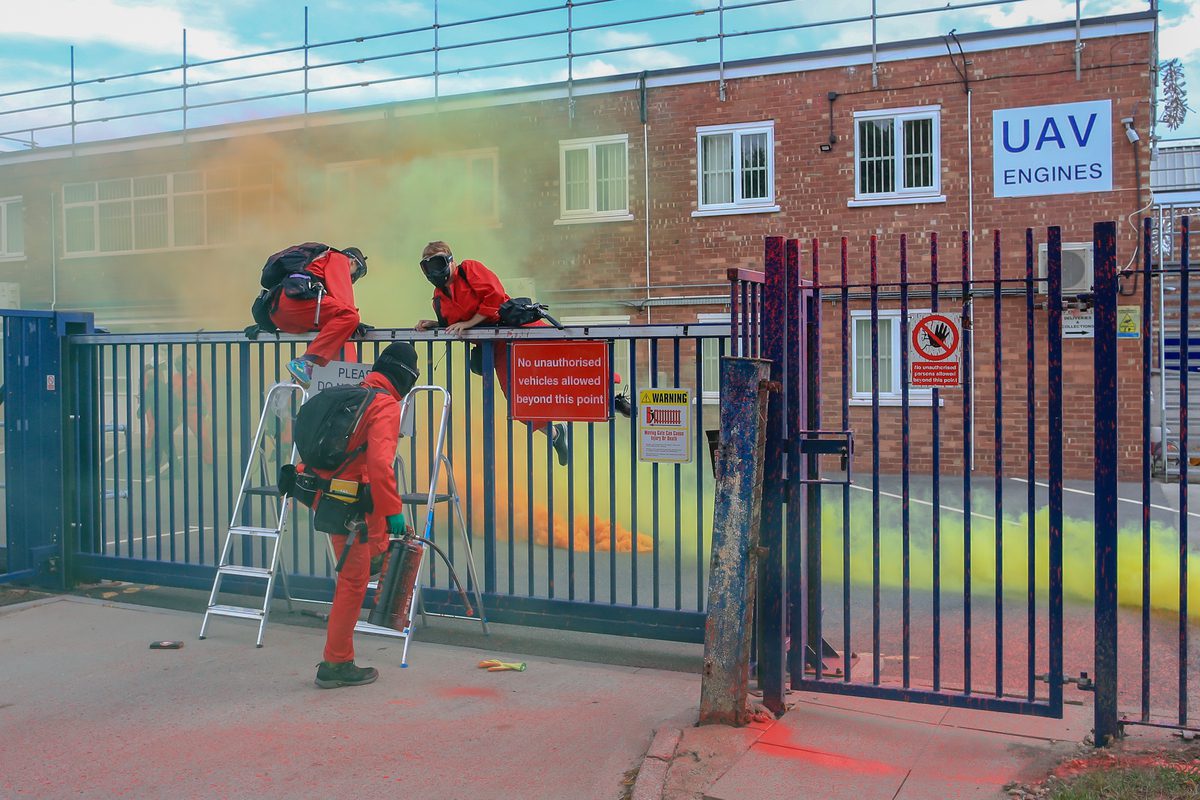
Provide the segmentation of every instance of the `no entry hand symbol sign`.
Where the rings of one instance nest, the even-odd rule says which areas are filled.
[[[924,387],[951,387],[960,385],[960,372],[959,367],[962,337],[961,313],[916,313],[909,316],[911,336],[910,349],[910,385]]]

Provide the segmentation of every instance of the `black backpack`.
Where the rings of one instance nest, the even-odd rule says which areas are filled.
[[[316,242],[308,242],[288,247],[271,255],[267,260],[262,270],[260,285],[267,290],[273,289],[290,275],[303,272],[317,258],[331,249],[327,244]]]
[[[364,451],[365,445],[349,452],[349,444],[374,396],[384,390],[359,386],[333,386],[320,391],[301,406],[296,415],[294,427],[294,441],[301,459],[307,467],[325,470],[337,470]]]

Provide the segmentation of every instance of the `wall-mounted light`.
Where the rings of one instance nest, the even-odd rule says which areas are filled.
[[[1140,137],[1137,131],[1133,127],[1133,117],[1121,118],[1121,122],[1125,125],[1125,135],[1130,143],[1135,143],[1139,141]]]
[[[828,142],[820,145],[819,148],[821,152],[831,152],[833,144],[837,144],[837,137],[834,132],[833,121],[833,106],[834,102],[839,96],[836,91],[828,91],[827,98],[829,102],[829,133]]]

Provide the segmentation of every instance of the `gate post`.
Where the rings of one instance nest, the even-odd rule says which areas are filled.
[[[1097,746],[1106,746],[1118,738],[1117,691],[1117,472],[1118,448],[1117,425],[1117,300],[1115,239],[1116,223],[1109,221],[1094,224],[1095,281],[1094,292],[1095,335],[1094,344],[1094,435],[1095,602],[1094,606],[1095,634],[1094,640],[1095,654],[1094,741]]]
[[[23,580],[59,590],[67,586],[66,560],[70,542],[66,533],[64,499],[68,494],[65,426],[68,422],[68,400],[63,379],[67,335],[92,332],[92,314],[42,311],[8,311],[4,313],[5,435],[5,466],[8,580]]]

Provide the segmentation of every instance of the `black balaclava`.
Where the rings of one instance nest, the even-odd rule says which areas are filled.
[[[417,354],[415,349],[409,342],[394,342],[382,351],[377,358],[371,371],[382,373],[394,386],[401,396],[406,396],[420,376],[417,367]]]
[[[358,247],[346,247],[341,252],[352,259],[353,265],[351,272],[351,280],[352,284],[367,274],[367,258]]]
[[[451,276],[451,263],[454,257],[450,254],[436,254],[424,259],[420,263],[421,269],[431,284],[440,289],[444,289]]]

